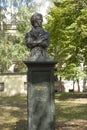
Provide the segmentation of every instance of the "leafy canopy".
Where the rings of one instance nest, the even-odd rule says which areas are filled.
[[[54,7],[52,8],[51,9],[48,16],[48,22],[47,29],[50,31],[51,35],[51,44],[49,50],[49,51],[55,58],[58,62],[58,67],[57,65],[58,72],[60,75],[66,78],[71,79],[75,77],[76,78],[80,78],[85,77],[87,72],[86,73],[87,59],[87,0],[65,0],[57,1],[58,0],[54,1]],[[84,71],[81,69],[80,64],[81,63],[83,63]]]

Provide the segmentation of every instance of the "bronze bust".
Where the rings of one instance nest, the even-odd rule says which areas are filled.
[[[50,34],[44,30],[42,26],[43,18],[41,14],[40,13],[36,13],[32,15],[30,21],[31,21],[32,29],[28,32],[26,34],[25,38],[27,47],[30,48],[30,54],[29,61],[51,61],[54,59],[52,58],[48,55],[47,50],[46,50],[49,45],[50,39]]]

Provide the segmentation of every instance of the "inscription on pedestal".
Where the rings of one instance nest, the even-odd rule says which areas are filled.
[[[33,124],[33,126],[29,126],[33,129],[31,130],[50,130],[50,124],[49,126],[50,122],[50,111],[51,113],[50,108],[50,99],[49,84],[47,83],[41,83],[37,84],[34,84],[32,88],[32,91],[30,91],[30,100],[29,98],[30,103],[29,101],[31,108],[30,106],[30,110],[29,110],[31,114],[30,124]]]
[[[29,113],[28,120],[28,130],[55,130],[54,123],[54,88],[53,84],[54,74],[54,68],[55,62],[39,62],[34,64],[33,62],[25,62],[28,67],[28,98],[28,115]]]
[[[37,85],[39,86],[35,86],[35,91],[36,99],[42,101],[47,101],[49,98],[49,94],[48,93],[49,89],[48,91],[48,86],[44,85],[46,86],[40,85],[42,86]]]

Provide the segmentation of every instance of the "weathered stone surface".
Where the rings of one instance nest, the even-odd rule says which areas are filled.
[[[28,130],[55,130],[54,119],[54,68],[55,62],[32,62],[26,61],[25,63],[28,67],[28,114],[29,112],[28,121]]]
[[[26,34],[25,39],[27,47],[30,48],[30,55],[28,60],[31,61],[53,61],[53,58],[52,57],[48,55],[47,50],[47,46],[48,48],[50,40],[50,36],[49,32],[45,31],[42,26],[43,18],[43,17],[40,13],[36,13],[32,15],[30,21],[31,21],[32,29],[28,32]]]

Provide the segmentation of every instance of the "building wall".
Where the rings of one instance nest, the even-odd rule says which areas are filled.
[[[78,91],[78,85],[76,81],[75,82],[74,84],[72,80],[63,80],[63,78],[60,85],[60,81],[59,80],[55,82],[55,89],[57,92],[87,92],[87,79],[85,80],[85,84],[84,84],[82,79],[79,80],[79,89],[81,90]]]
[[[26,73],[7,73],[5,74],[0,74],[0,96],[11,96],[17,94],[26,94],[27,92],[27,77]]]
[[[0,74],[0,96],[12,96],[16,94],[27,94],[27,74],[25,73],[5,73],[3,74],[4,73]],[[56,82],[54,83],[55,89],[56,90],[60,92],[70,92],[68,91],[73,90],[73,81],[63,80],[63,83],[61,87],[58,82]],[[83,82],[84,81],[80,80],[80,92],[83,92]],[[75,83],[74,88],[74,92],[78,92],[78,87],[77,83]],[[86,88],[85,88],[87,91],[87,81],[86,84]]]
[[[73,88],[73,81],[71,80],[67,81],[69,80],[64,80],[63,83],[64,81],[65,92],[69,92],[71,90],[72,91],[73,89],[74,92],[78,92],[78,86],[77,82],[75,82],[74,87],[74,91]],[[79,83],[80,88],[80,92],[83,92],[83,80],[80,80]]]

